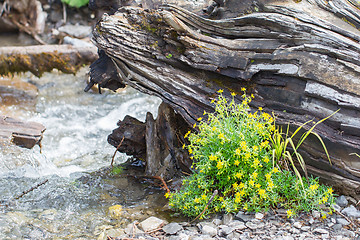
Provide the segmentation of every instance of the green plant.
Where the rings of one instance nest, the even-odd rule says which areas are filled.
[[[88,4],[89,0],[61,0],[61,2],[65,3],[70,6],[73,7],[79,8]]]
[[[185,136],[191,142],[187,147],[191,157],[195,159],[193,167],[194,173],[183,181],[183,185],[180,190],[166,195],[169,199],[169,205],[175,210],[192,217],[200,215],[206,209],[202,217],[209,213],[222,211],[229,212],[235,212],[241,209],[248,211],[259,211],[280,206],[288,209],[288,216],[291,217],[301,210],[309,211],[314,209],[321,210],[326,217],[326,212],[330,212],[333,199],[332,189],[318,183],[318,180],[311,177],[307,179],[293,173],[289,169],[283,168],[279,161],[292,159],[292,154],[285,148],[288,144],[292,145],[297,149],[291,138],[285,137],[275,126],[274,118],[260,108],[255,112],[250,112],[249,104],[254,96],[247,96],[243,88],[242,103],[235,104],[234,93],[231,102],[221,95],[223,90],[219,90],[219,97],[212,101],[215,105],[215,113],[204,113],[207,117],[206,121],[199,117],[199,123],[193,126],[198,128],[197,132],[188,132]],[[216,189],[219,193],[210,201],[209,201]],[[271,159],[274,155],[278,156],[276,164]],[[273,148],[276,144],[282,147]],[[300,140],[297,146],[302,145]],[[299,159],[299,154],[294,152]]]

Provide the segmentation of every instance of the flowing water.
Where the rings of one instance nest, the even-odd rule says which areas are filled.
[[[20,102],[15,105],[9,104],[0,108],[0,115],[8,115],[41,123],[46,127],[42,142],[42,147],[36,146],[32,149],[25,149],[9,144],[0,145],[0,239],[95,239],[104,229],[124,225],[136,219],[140,219],[153,214],[165,204],[161,190],[127,177],[122,177],[110,171],[109,167],[115,148],[107,143],[107,137],[116,126],[117,121],[128,114],[144,121],[146,112],[151,111],[155,117],[160,99],[142,94],[130,88],[114,93],[106,90],[102,95],[95,92],[84,93],[83,89],[86,84],[86,77],[87,68],[83,68],[75,75],[62,74],[57,72],[47,73],[39,79],[29,74],[21,75],[22,80],[34,84],[39,89],[35,107]],[[108,214],[108,208],[116,204],[122,205],[126,211],[120,219],[112,219]],[[129,157],[118,152],[114,160],[116,164],[124,162]],[[23,192],[47,180],[47,182],[17,199]]]

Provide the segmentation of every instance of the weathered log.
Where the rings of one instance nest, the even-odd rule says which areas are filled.
[[[79,68],[85,64],[89,64],[95,61],[98,57],[96,47],[75,47],[71,45],[34,45],[36,46],[16,47],[0,47],[0,75],[5,75],[9,73],[23,72],[30,71],[36,76],[40,76],[45,72],[51,71],[53,69],[57,69],[65,73],[75,73]]]
[[[122,8],[112,16],[104,15],[95,28],[93,40],[115,63],[120,81],[143,92],[160,97],[185,119],[190,127],[204,111],[212,111],[213,107],[210,103],[218,89],[224,89],[225,96],[230,96],[230,92],[241,93],[240,88],[245,87],[256,96],[252,104],[253,108],[261,107],[276,115],[278,124],[289,124],[293,127],[299,126],[310,119],[319,120],[340,109],[338,113],[316,129],[328,148],[333,163],[330,165],[320,143],[316,141],[307,141],[302,150],[311,172],[348,193],[357,195],[360,188],[360,160],[350,153],[360,153],[360,32],[348,24],[346,29],[334,23],[330,23],[299,10],[283,6],[267,5],[262,6],[262,11],[231,19],[211,20],[199,16],[182,8],[172,5],[165,5],[159,10],[145,10],[141,8],[129,7]],[[314,8],[311,4],[303,1],[309,9]],[[236,101],[242,101],[239,96]]]
[[[0,141],[4,142],[11,141],[15,144],[19,146],[27,148],[31,148],[37,144],[40,144],[41,138],[42,140],[42,135],[45,130],[45,128],[42,124],[33,122],[26,122],[13,118],[2,116],[0,116]]]

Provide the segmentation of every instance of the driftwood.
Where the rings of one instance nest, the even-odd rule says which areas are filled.
[[[11,141],[15,144],[19,146],[27,148],[31,148],[37,144],[40,144],[41,138],[42,140],[42,135],[45,130],[45,128],[42,124],[33,122],[26,122],[13,118],[2,116],[0,116],[0,141],[2,142]]]
[[[359,4],[348,4],[354,1],[328,1],[330,7],[322,10],[321,0],[300,2],[307,12],[290,7],[275,5],[259,5],[258,11],[250,14],[238,13],[240,17],[220,20],[211,20],[174,5],[165,5],[157,10],[146,10],[136,7],[124,7],[111,16],[105,14],[96,26],[93,33],[93,41],[112,61],[118,75],[106,81],[100,78],[92,78],[90,85],[101,82],[103,88],[114,81],[131,86],[145,93],[160,97],[167,104],[191,127],[205,111],[212,111],[213,107],[210,103],[218,89],[224,89],[225,96],[230,96],[231,92],[240,93],[243,86],[256,97],[252,104],[253,109],[260,107],[269,112],[274,112],[280,125],[290,124],[292,128],[299,126],[310,119],[319,120],[340,109],[338,113],[321,125],[316,130],[324,140],[331,157],[332,165],[330,165],[320,144],[315,138],[307,141],[301,150],[306,160],[310,172],[347,193],[358,196],[360,188],[360,159],[351,153],[360,153],[360,33],[355,27],[359,19]],[[338,20],[339,24],[326,21],[311,15],[311,11],[325,15],[335,11],[343,16],[346,21]],[[122,135],[110,142],[116,147]],[[224,7],[234,3],[234,1],[226,1]],[[147,158],[148,166],[155,160]],[[151,125],[153,120],[149,118],[146,124]],[[292,1],[288,1],[291,6],[296,4]],[[145,134],[152,134],[146,130]]]
[[[75,73],[82,65],[94,62],[97,58],[97,49],[94,47],[77,47],[70,45],[34,45],[36,46],[16,47],[0,47],[0,75],[5,75],[9,73],[22,72],[31,71],[35,76],[40,76],[45,72],[51,71],[53,69],[57,69],[65,73]]]

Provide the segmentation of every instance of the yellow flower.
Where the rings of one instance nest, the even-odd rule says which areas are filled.
[[[258,150],[258,146],[253,146],[253,151],[257,152]]]
[[[242,175],[242,173],[241,172],[237,172],[235,175],[236,178],[241,179]]]
[[[254,180],[250,180],[249,182],[250,186],[254,186],[255,183]]]
[[[235,182],[236,183],[232,184],[234,189],[236,189],[238,186],[239,185]]]
[[[236,96],[236,93],[232,92],[231,94],[232,96]]]
[[[202,119],[202,117],[200,117],[196,120],[199,121],[203,120]]]
[[[242,103],[243,105],[247,105],[247,101],[245,100],[243,100]],[[249,115],[250,117],[250,114]]]
[[[235,150],[235,154],[237,155],[241,155],[241,150],[242,149],[238,148]]]
[[[261,111],[264,109],[261,107],[259,107],[258,110]]]
[[[216,161],[217,160],[217,156],[211,154],[209,157],[209,160],[212,161]]]
[[[216,167],[219,169],[222,169],[224,164],[224,162],[220,161],[219,162],[218,160],[217,165]]]
[[[258,175],[258,173],[257,172],[253,172],[252,175],[253,179],[256,179]]]
[[[194,202],[196,203],[200,203],[201,199],[199,198],[195,198]]]
[[[270,180],[268,183],[268,189],[270,189],[271,190],[274,186],[273,182]]]
[[[246,91],[246,88],[242,87],[241,90],[242,91]]]
[[[333,193],[333,189],[330,187],[329,189],[328,187],[327,193],[332,194]]]
[[[187,138],[188,136],[191,132],[190,129],[184,136],[184,138]]]
[[[266,174],[265,175],[266,179],[269,180],[271,179],[271,172]]]
[[[206,115],[206,112],[205,109],[203,115]]]
[[[322,217],[322,219],[326,219],[327,218],[326,214],[323,214]]]
[[[293,216],[294,214],[293,210],[289,209],[288,211],[287,209],[287,217],[289,218]]]
[[[188,150],[189,154],[192,154],[193,150],[191,148]]]
[[[263,148],[266,147],[269,143],[267,140],[263,142],[259,145]]]
[[[201,194],[203,195],[201,196],[203,200],[205,200],[207,196],[205,194]]]
[[[223,92],[223,89],[220,89],[216,92],[221,93]]]
[[[278,173],[279,171],[279,169],[275,167],[276,168],[273,168],[272,172],[274,173]]]
[[[212,131],[216,131],[216,127],[214,125],[212,128]]]
[[[326,203],[328,201],[328,197],[323,197],[322,200],[323,203]]]
[[[234,163],[235,166],[237,166],[241,163],[240,162],[239,160],[235,160]]]
[[[242,188],[244,188],[245,184],[241,182],[239,186],[240,190]]]
[[[260,162],[257,158],[255,159],[253,164],[254,168],[257,168],[259,166]]]
[[[194,123],[193,128],[197,127],[196,126],[196,123]]]
[[[261,197],[265,198],[266,196],[266,190],[262,189],[259,189],[258,192],[260,196]]]
[[[166,192],[164,196],[166,197],[164,198],[169,198],[170,195],[168,191],[167,194]]]
[[[318,189],[319,186],[317,184],[313,184],[315,185],[311,185],[310,188],[309,186],[310,190],[315,191],[317,189]]]
[[[184,143],[182,147],[184,149],[186,145]]]
[[[212,98],[211,103],[214,103],[216,101],[213,99]]]
[[[240,192],[240,195],[243,196],[246,194],[244,189],[243,188]]]
[[[252,95],[251,93],[251,98],[255,98],[253,93]]]
[[[224,201],[224,198],[223,197],[219,197],[219,201],[222,202]]]

